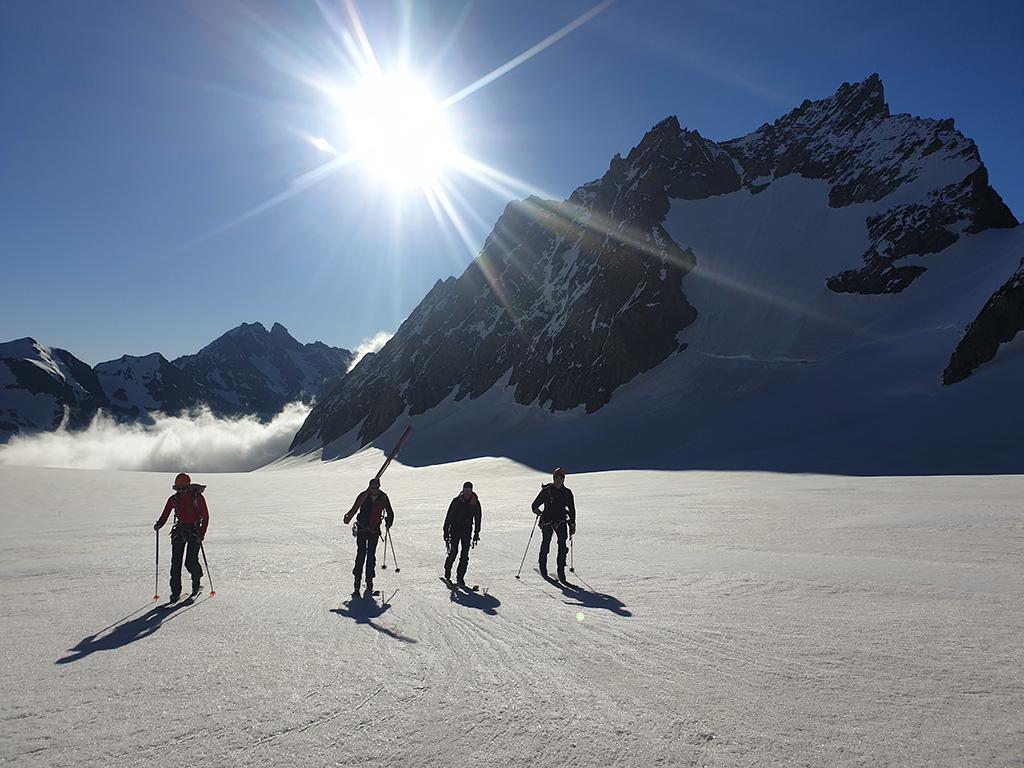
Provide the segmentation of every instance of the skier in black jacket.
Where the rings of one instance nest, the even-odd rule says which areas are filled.
[[[542,532],[542,539],[539,556],[539,569],[542,576],[548,579],[547,558],[553,532],[557,537],[558,542],[557,565],[558,581],[565,581],[566,556],[568,552],[567,535],[574,535],[576,528],[576,513],[573,494],[564,484],[565,472],[560,467],[553,471],[553,482],[544,485],[531,506],[534,514],[539,516],[539,521]]]
[[[392,526],[395,516],[389,497],[381,490],[379,478],[375,477],[369,481],[368,488],[358,495],[351,509],[343,518],[347,525],[355,516],[354,534],[356,538],[357,550],[353,571],[354,579],[353,595],[358,595],[364,563],[365,567],[366,595],[372,595],[375,573],[376,549],[381,533],[381,522],[389,530]]]
[[[444,538],[449,553],[445,562],[445,579],[450,582],[452,566],[461,545],[461,551],[457,571],[457,585],[465,586],[464,578],[468,566],[470,545],[475,546],[479,539],[481,524],[481,507],[479,499],[474,492],[472,483],[467,481],[463,487],[462,493],[454,498],[450,503],[443,527]]]

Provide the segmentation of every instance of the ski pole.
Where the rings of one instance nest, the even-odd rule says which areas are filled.
[[[535,516],[535,523],[531,531],[530,537],[528,541],[527,547],[524,553],[519,570],[515,576],[516,579],[519,580],[522,569],[525,562],[525,559],[532,541],[532,537],[536,529],[539,516]]]
[[[570,569],[569,567],[570,572],[574,572],[573,549],[573,537],[571,533],[569,538],[570,550]]]
[[[384,552],[382,564],[382,569],[385,570],[387,569],[387,561],[388,539],[388,531],[386,528],[383,537]]]
[[[202,541],[200,541],[200,550],[202,554],[204,563],[206,570],[206,574],[209,580],[211,588],[210,595],[211,597],[216,595],[216,592],[213,587],[212,578],[208,564],[207,558],[205,552]]]
[[[392,554],[393,561],[395,565],[395,571],[397,574],[401,570],[397,563],[397,556],[396,556],[393,544],[393,540],[390,534],[390,530],[388,527],[387,531],[387,535],[385,545],[385,549],[388,542],[390,542]]]
[[[159,600],[159,596],[158,592],[159,588],[158,584],[159,580],[159,530],[155,530],[156,542],[155,572],[155,587],[153,600]]]

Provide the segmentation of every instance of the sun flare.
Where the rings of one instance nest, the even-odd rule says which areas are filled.
[[[370,76],[354,89],[339,92],[337,96],[352,155],[374,178],[403,187],[411,186],[430,187],[454,161],[456,153],[451,133],[445,119],[444,109],[423,84],[405,74]]]

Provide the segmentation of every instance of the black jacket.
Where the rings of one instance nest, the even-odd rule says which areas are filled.
[[[375,500],[367,489],[358,496],[353,506],[353,511],[358,509],[356,516],[356,528],[360,532],[380,534],[380,526],[382,522],[389,528],[394,520],[394,512],[387,494],[381,491]]]
[[[480,535],[482,511],[478,496],[474,492],[468,501],[461,494],[455,497],[450,504],[444,523],[443,530],[446,538],[456,533],[462,533],[471,529],[475,538]]]
[[[534,513],[539,515],[541,525],[557,525],[566,521],[575,526],[576,513],[573,494],[569,488],[564,486],[560,490],[552,483],[543,485],[532,506]],[[543,507],[543,511],[539,508]]]

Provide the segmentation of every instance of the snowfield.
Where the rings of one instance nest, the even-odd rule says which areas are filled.
[[[503,459],[479,459],[430,469],[393,465],[383,480],[398,513],[393,539],[401,571],[377,568],[382,597],[370,607],[349,602],[354,542],[341,516],[381,462],[379,451],[365,451],[341,462],[289,465],[250,474],[192,475],[207,485],[212,521],[206,547],[217,595],[171,612],[153,612],[153,525],[170,490],[172,474],[0,467],[0,571],[3,696],[0,764],[20,766],[691,766],[1018,766],[1024,764],[1024,686],[1021,644],[1024,561],[1024,477],[863,478],[751,473],[620,471],[568,476],[579,508],[575,579],[585,590],[563,592],[534,573],[539,536],[534,537],[521,583],[513,579],[534,521],[528,507],[545,475]],[[444,554],[441,527],[448,501],[471,478],[484,504],[482,537],[467,578],[481,593],[453,597],[438,579]],[[167,528],[161,534],[160,596],[167,596]]]

